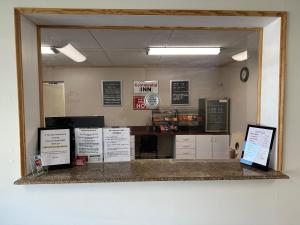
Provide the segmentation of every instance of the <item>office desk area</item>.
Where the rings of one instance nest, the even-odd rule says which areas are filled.
[[[140,126],[130,126],[131,134],[135,140],[135,159],[156,159],[163,158],[186,159],[229,159],[229,132],[208,132],[193,130],[185,130],[162,132],[157,129],[153,131],[152,127]]]

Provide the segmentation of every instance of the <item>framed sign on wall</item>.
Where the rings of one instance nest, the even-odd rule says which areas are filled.
[[[151,109],[147,103],[146,105],[145,98],[145,97],[153,94],[154,95],[158,96],[159,91],[159,87],[158,80],[155,80],[151,81],[134,81],[134,85],[133,104],[133,109],[136,110],[147,110]],[[157,102],[157,106],[155,107],[158,107],[159,102]]]
[[[170,81],[171,99],[171,104],[174,105],[188,105],[189,103],[189,88],[190,90],[189,83],[190,83],[189,80],[172,80]]]
[[[118,80],[103,80],[101,81],[102,95],[102,102],[103,106],[121,106],[122,104],[122,81]]]

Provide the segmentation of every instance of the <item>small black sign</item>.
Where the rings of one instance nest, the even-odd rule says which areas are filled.
[[[171,83],[171,104],[174,105],[185,105],[189,104],[189,80],[172,80]]]
[[[103,106],[121,106],[122,102],[122,82],[120,81],[102,81],[102,94]]]

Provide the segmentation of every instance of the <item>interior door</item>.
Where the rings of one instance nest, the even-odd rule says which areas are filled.
[[[45,117],[54,117],[65,116],[65,95],[64,82],[43,82],[43,93],[44,113]]]
[[[229,159],[229,135],[214,135],[213,138],[213,159]]]
[[[196,159],[212,159],[212,146],[213,136],[211,135],[196,135]]]

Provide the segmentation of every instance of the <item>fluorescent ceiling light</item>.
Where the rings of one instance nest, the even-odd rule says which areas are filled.
[[[54,49],[53,51],[53,47],[46,46],[42,46],[41,49],[41,53],[44,54],[55,54]]]
[[[59,51],[76,62],[84,62],[86,59],[87,58],[83,55],[76,49],[70,44],[67,45],[61,48],[55,48]]]
[[[247,50],[245,51],[244,51],[235,55],[232,56],[232,59],[236,61],[243,61],[248,59],[248,54]]]
[[[220,52],[220,47],[149,47],[148,50],[147,54],[150,55],[218,55]]]

